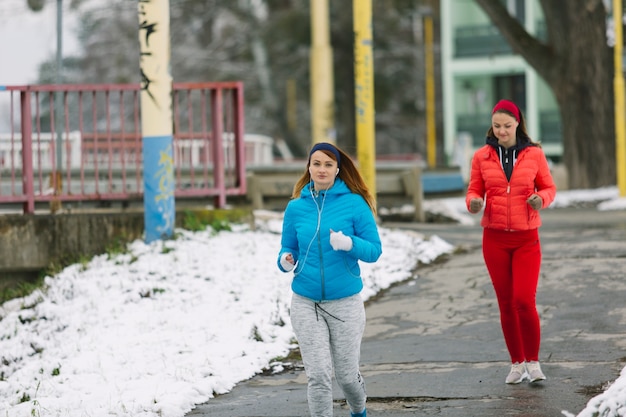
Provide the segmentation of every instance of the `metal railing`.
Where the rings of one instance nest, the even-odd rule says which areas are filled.
[[[34,213],[36,203],[74,201],[122,201],[143,198],[143,183],[140,85],[49,85],[0,87],[0,170],[0,205],[23,204],[23,213]],[[174,83],[172,96],[173,124],[173,143],[175,167],[175,198],[214,197],[216,207],[224,207],[228,195],[246,195],[246,155],[244,138],[243,85],[239,82],[219,83]]]
[[[482,25],[476,26],[460,27],[455,30],[454,45],[454,54],[456,58],[480,57],[487,56],[512,54],[513,52],[510,46],[500,33],[496,27],[491,25]]]
[[[482,25],[462,26],[456,28],[454,32],[454,56],[457,58],[470,58],[491,57],[497,55],[508,55],[513,54],[512,48],[493,24]],[[535,36],[542,41],[547,41],[547,31],[545,21],[541,20],[535,23]]]

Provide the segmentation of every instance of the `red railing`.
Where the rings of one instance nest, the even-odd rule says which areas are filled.
[[[8,112],[0,111],[0,208],[22,203],[24,213],[33,213],[37,203],[72,201],[122,201],[143,198],[142,144],[139,85],[39,85],[0,87],[0,109],[8,108]],[[246,191],[243,103],[243,85],[239,82],[218,83],[173,83],[173,116],[175,176],[175,198],[214,197],[216,207],[225,207],[227,195],[244,195]]]

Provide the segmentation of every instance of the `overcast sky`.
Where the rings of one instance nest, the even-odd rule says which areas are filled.
[[[37,13],[31,12],[26,5],[26,0],[1,0],[0,5],[0,58],[3,64],[0,68],[0,85],[20,85],[36,83],[39,65],[46,60],[56,56],[57,38],[57,2],[53,0],[47,0],[44,9]],[[79,47],[73,34],[74,28],[74,21],[67,11],[69,1],[65,0],[63,18],[64,33],[63,40],[63,54],[75,53]]]

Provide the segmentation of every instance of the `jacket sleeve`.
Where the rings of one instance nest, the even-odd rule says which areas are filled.
[[[283,272],[288,272],[281,266],[280,260],[283,253],[292,253],[296,265],[299,257],[298,243],[297,237],[293,221],[294,218],[293,213],[293,209],[290,210],[289,205],[284,214],[281,239],[281,248],[278,254],[277,263],[278,268]]]
[[[378,260],[382,253],[382,246],[376,222],[372,212],[364,199],[360,198],[354,210],[354,230],[355,234],[351,237],[353,241],[353,248],[348,254],[364,262],[372,263]]]
[[[538,170],[535,182],[537,193],[542,199],[542,208],[546,208],[553,202],[556,195],[556,188],[545,154],[541,150],[538,160]]]
[[[482,174],[480,165],[479,156],[485,152],[484,149],[480,149],[475,152],[472,158],[471,165],[470,178],[467,191],[465,200],[467,209],[469,212],[470,205],[470,201],[475,198],[480,198],[484,199],[485,191],[485,183]]]

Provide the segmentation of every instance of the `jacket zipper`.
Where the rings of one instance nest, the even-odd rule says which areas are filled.
[[[510,180],[507,184],[507,191],[506,189],[507,197],[507,222],[508,230],[511,230],[511,218],[512,214],[511,211],[511,207]]]
[[[323,257],[321,239],[320,233],[318,233],[318,248],[320,259],[320,267],[321,289],[321,300],[322,302],[325,298],[325,276],[323,264]]]
[[[501,172],[507,181],[507,186],[506,190],[507,198],[507,209],[506,207],[507,213],[506,219],[507,223],[507,231],[511,231],[511,206],[510,181],[507,177],[503,167],[502,162],[498,156],[496,154],[496,158],[497,162],[502,168]],[[507,151],[507,159],[508,157],[508,149]],[[511,173],[511,178],[513,174],[514,173]]]
[[[321,233],[318,231],[317,241],[318,239],[318,247],[320,267],[320,275],[321,293],[321,297],[320,301],[323,301],[325,298],[325,273],[323,265],[323,257],[321,237]],[[321,213],[320,214],[320,227],[321,225]],[[320,195],[318,195],[317,199],[320,200]]]

